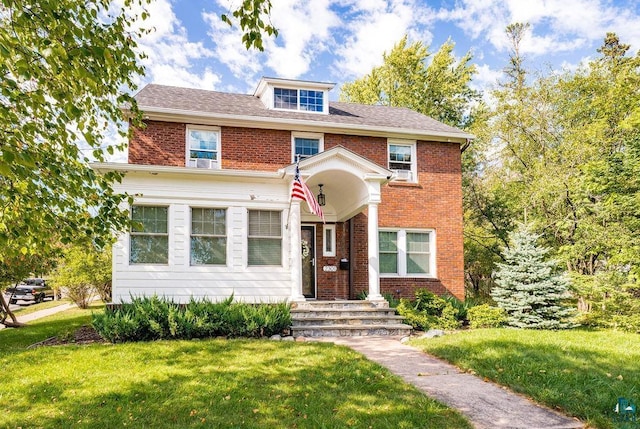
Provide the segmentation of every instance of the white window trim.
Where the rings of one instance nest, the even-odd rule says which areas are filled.
[[[218,136],[217,141],[218,141],[216,153],[217,153],[217,159],[212,165],[211,169],[220,169],[222,161],[221,156],[222,152],[221,129],[220,127],[187,124],[185,131],[185,166],[192,168],[196,168],[190,166],[190,148],[189,139],[190,131],[193,130],[215,132],[219,135]]]
[[[230,239],[229,212],[228,208],[224,207],[201,206],[197,205],[192,205],[188,207],[189,216],[188,223],[189,234],[188,237],[188,246],[187,265],[191,267],[220,267],[229,266],[230,254]],[[191,240],[193,236],[193,228],[192,217],[194,208],[197,209],[204,209],[225,210],[225,229],[226,249],[226,259],[224,264],[192,264],[191,259]],[[213,237],[219,237],[215,235],[206,235]]]
[[[323,227],[322,243],[323,255],[325,257],[336,257],[336,230],[335,225],[331,224],[325,224]],[[327,233],[330,237],[330,243],[331,245],[329,249],[327,249],[327,241],[326,243]]]
[[[328,101],[329,96],[327,90],[312,88],[298,87],[294,87],[283,85],[279,85],[270,87],[270,109],[278,111],[295,112],[299,112],[313,114],[328,114],[329,100]],[[315,91],[323,93],[323,107],[322,111],[318,111],[304,110],[300,109],[300,91],[302,90]],[[275,107],[275,88],[281,89],[294,90],[297,92],[297,104],[296,109],[291,109],[281,108]]]
[[[324,134],[322,133],[295,132],[291,132],[291,158],[293,163],[297,162],[296,161],[295,157],[295,139],[298,138],[315,139],[319,140],[318,154],[324,151]]]
[[[380,278],[437,278],[436,253],[436,233],[434,229],[411,229],[389,228],[380,228],[378,232],[396,232],[397,236],[398,258],[397,256],[398,269],[398,273],[380,273]],[[406,237],[407,233],[429,233],[429,261],[430,273],[422,274],[407,273],[407,252]]]
[[[393,145],[411,146],[411,176],[410,180],[403,180],[401,181],[395,178],[395,173],[391,180],[395,182],[416,183],[418,182],[417,154],[417,142],[414,140],[388,139],[387,144],[387,168],[392,169],[389,167],[390,161],[390,146]]]

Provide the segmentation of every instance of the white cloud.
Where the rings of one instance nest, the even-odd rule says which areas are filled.
[[[222,21],[216,12],[202,14],[210,28],[209,33],[215,46],[216,57],[231,70],[234,75],[244,81],[252,81],[259,72],[264,73],[265,66],[272,70],[275,76],[289,78],[298,78],[309,71],[313,63],[322,52],[326,51],[332,42],[331,29],[339,25],[341,21],[331,9],[331,0],[300,1],[296,0],[279,0],[272,3],[271,22],[278,30],[279,34],[277,38],[267,36],[263,39],[264,53],[252,49],[247,51],[241,41],[242,33],[237,23],[231,28]],[[220,4],[229,9],[228,2],[221,0]]]
[[[504,31],[508,24],[516,22],[531,23],[531,31],[523,41],[521,47],[521,53],[538,56],[568,52],[587,47],[603,39],[607,31],[615,31],[622,35],[628,34],[631,42],[637,45],[640,40],[640,16],[628,10],[619,9],[610,2],[602,0],[500,0],[463,0],[450,10],[443,9],[439,11],[439,18],[445,21],[453,21],[473,39],[485,40],[500,52],[505,52],[511,47]]]
[[[150,17],[146,20],[136,22],[140,27],[154,29],[150,33],[143,36],[138,42],[140,50],[148,56],[142,62],[147,72],[142,83],[147,82],[180,86],[186,86],[213,89],[220,82],[220,77],[207,68],[201,71],[196,69],[195,62],[213,56],[213,52],[205,47],[202,42],[193,42],[189,40],[187,31],[178,19],[173,11],[173,6],[169,0],[155,0],[146,7]]]
[[[429,45],[431,36],[424,25],[429,21],[430,10],[423,5],[410,0],[369,0],[365,1],[351,0],[345,0],[344,5],[349,8],[352,19],[344,25],[346,33],[342,46],[337,49],[335,53],[339,57],[334,66],[340,76],[347,78],[358,78],[370,72],[372,68],[382,63],[382,54],[390,50],[406,33],[414,37],[419,35],[418,39]],[[430,15],[435,19],[435,14]]]

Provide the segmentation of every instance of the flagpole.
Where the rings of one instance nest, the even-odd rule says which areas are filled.
[[[288,230],[290,218],[292,201],[291,195],[289,195],[289,205],[287,215],[287,221],[285,225],[285,229]],[[296,154],[296,173],[299,174],[299,164],[300,154]]]

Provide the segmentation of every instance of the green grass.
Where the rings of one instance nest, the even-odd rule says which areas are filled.
[[[539,402],[574,416],[597,428],[614,428],[613,411],[618,397],[631,398],[636,404],[640,403],[640,337],[636,334],[608,331],[569,330],[565,331],[550,331],[503,329],[480,329],[462,332],[431,340],[416,340],[412,344],[421,348],[427,352],[445,359],[458,366],[525,394]]]
[[[3,380],[0,392],[0,428],[30,427],[77,428],[118,427],[182,428],[187,427],[280,428],[470,428],[460,415],[428,398],[387,371],[352,350],[327,343],[300,343],[259,340],[234,340],[168,341],[106,345],[42,347],[26,350],[26,346],[59,333],[65,333],[90,321],[90,312],[74,309],[48,318],[34,321],[27,328],[0,330],[0,366],[3,370]]]

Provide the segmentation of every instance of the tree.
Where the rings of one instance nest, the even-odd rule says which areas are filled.
[[[111,298],[111,282],[112,278],[111,265],[111,253],[109,249],[99,250],[92,246],[71,246],[65,250],[56,268],[52,274],[52,283],[57,288],[63,288],[68,296],[81,308],[86,308],[92,295],[98,293],[103,302],[109,302]]]
[[[505,263],[498,263],[495,275],[496,286],[492,290],[491,294],[497,305],[505,310],[508,316],[508,324],[515,327],[541,329],[559,329],[572,326],[567,320],[572,314],[573,310],[563,304],[567,297],[569,283],[566,276],[557,272],[557,265],[555,261],[547,259],[548,248],[538,246],[537,241],[540,236],[533,233],[527,225],[521,225],[510,236],[511,247],[504,250]]]
[[[267,24],[271,10],[272,5],[270,0],[243,0],[241,6],[234,10],[231,14],[233,18],[237,19],[243,32],[242,40],[248,50],[253,47],[261,51],[264,50],[262,41],[264,32],[268,35],[277,37],[278,31],[270,22]],[[232,26],[233,22],[227,13],[221,16],[222,21]]]
[[[134,30],[133,23],[148,16],[143,7],[152,0],[124,0],[120,6],[110,0],[58,0],[54,1],[6,0],[0,4],[0,188],[0,263],[7,265],[7,261],[19,261],[21,256],[49,254],[61,243],[88,242],[101,247],[108,243],[115,232],[126,228],[129,220],[127,211],[120,208],[130,202],[129,196],[114,193],[111,185],[121,179],[121,174],[113,171],[99,174],[89,166],[89,161],[103,161],[106,155],[123,148],[125,144],[113,144],[107,132],[111,125],[123,140],[128,134],[127,123],[140,126],[140,115],[131,93],[136,77],[143,73],[136,41],[149,30]],[[248,32],[247,46],[260,47],[261,28],[273,35],[276,30],[264,26],[262,19],[270,10],[270,0],[246,0],[236,11],[243,31]],[[9,312],[8,306],[0,300],[4,312]],[[127,117],[120,109],[128,105]],[[47,237],[57,237],[55,243]]]
[[[368,104],[379,104],[400,107],[407,107],[450,125],[464,128],[469,122],[472,103],[479,101],[479,94],[468,86],[475,73],[475,66],[470,63],[472,58],[470,52],[457,61],[453,55],[454,43],[448,39],[432,57],[425,45],[418,41],[408,45],[408,39],[405,35],[402,40],[396,44],[390,52],[383,54],[383,64],[375,68],[367,75],[350,83],[346,83],[341,89],[340,100]],[[427,66],[427,61],[431,56],[431,61]]]

